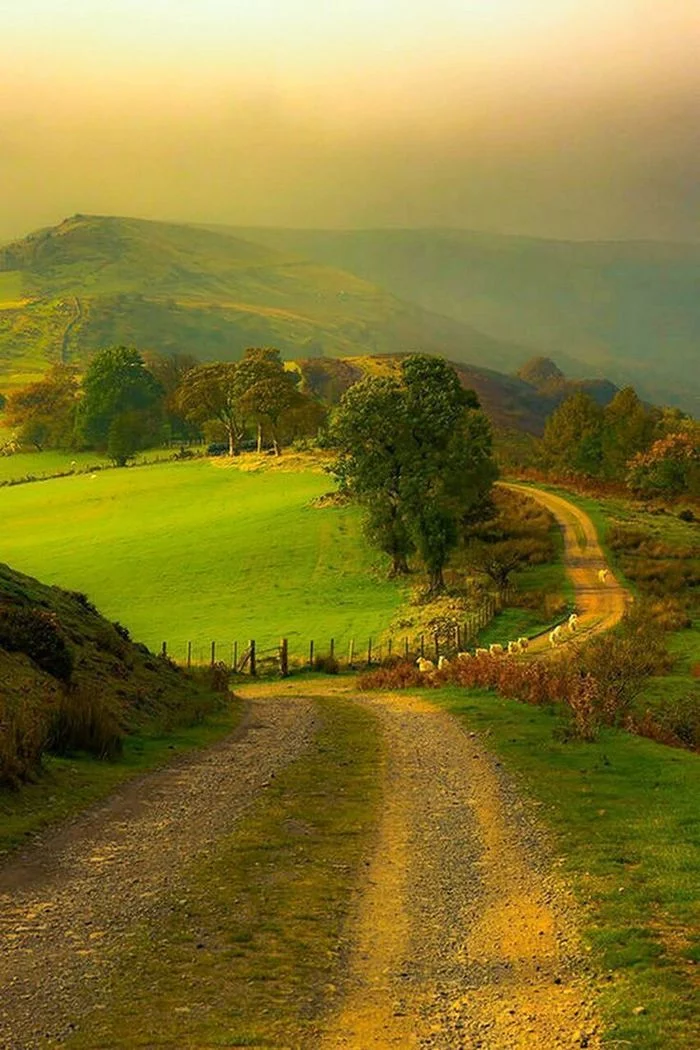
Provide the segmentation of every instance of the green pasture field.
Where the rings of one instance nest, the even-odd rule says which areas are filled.
[[[67,473],[74,469],[77,473],[92,468],[111,468],[113,465],[105,455],[94,451],[46,450],[41,452],[36,451],[15,453],[10,455],[0,455],[0,482],[21,480],[28,478],[44,479]],[[172,456],[174,449],[149,449],[137,455],[135,463],[139,463]]]
[[[637,1050],[695,1050],[700,1044],[697,967],[700,962],[700,917],[697,904],[697,890],[700,877],[700,762],[697,756],[615,730],[603,730],[597,743],[562,742],[554,732],[559,721],[553,711],[503,699],[490,692],[451,688],[428,692],[429,700],[442,704],[484,737],[488,749],[499,756],[537,806],[537,817],[552,830],[554,849],[582,904],[584,933],[595,971],[600,975],[600,1008],[607,1027],[604,1048],[633,1047]]]
[[[86,593],[103,614],[126,625],[134,637],[157,650],[165,640],[172,657],[183,660],[190,640],[196,662],[209,660],[211,641],[216,641],[220,658],[230,658],[232,643],[255,639],[259,649],[275,646],[283,635],[289,639],[290,660],[307,653],[310,638],[322,654],[334,637],[340,654],[353,637],[359,646],[386,628],[404,598],[404,588],[386,578],[386,564],[363,541],[356,507],[312,507],[310,501],[333,487],[328,476],[311,472],[244,472],[205,459],[99,472],[0,489],[0,519],[3,523],[0,560],[47,583]]]

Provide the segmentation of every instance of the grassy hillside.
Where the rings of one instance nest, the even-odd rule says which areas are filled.
[[[233,231],[250,240],[348,270],[428,309],[473,326],[497,339],[522,343],[554,357],[570,373],[583,376],[595,371],[619,384],[632,383],[651,401],[675,403],[700,415],[700,375],[696,367],[700,326],[700,245],[647,242],[563,242],[444,229],[337,231],[250,229]],[[494,357],[493,366],[502,367],[504,363]]]
[[[605,381],[568,381],[562,375],[559,383],[542,385],[536,378],[531,382],[516,375],[506,375],[488,368],[452,361],[464,387],[475,390],[484,409],[494,425],[501,430],[515,430],[538,435],[543,432],[545,420],[555,407],[575,390],[582,389],[588,392],[602,404],[608,404],[618,388]],[[295,364],[303,376],[304,387],[327,403],[335,404],[350,386],[365,376],[393,374],[398,370],[402,355],[364,355],[345,359],[322,358],[301,360]]]
[[[309,638],[324,652],[332,636],[340,647],[354,637],[359,642],[387,627],[402,599],[401,587],[387,580],[383,563],[375,568],[376,555],[362,541],[356,507],[313,507],[310,502],[333,486],[322,472],[249,473],[202,460],[83,475],[0,489],[0,515],[3,521],[2,558],[49,582],[83,591],[109,616],[124,623],[137,638],[158,649],[164,639],[173,655],[182,658],[191,639],[196,659],[208,659],[211,640],[219,642],[221,655],[230,655],[232,642],[255,638],[261,648],[276,645],[283,634],[289,638],[291,657],[308,651]]]
[[[212,692],[168,663],[153,656],[144,646],[133,644],[123,627],[101,616],[83,593],[47,586],[0,563],[0,728],[0,802],[2,789],[33,777],[45,752],[61,755],[79,750],[100,758],[119,755],[126,736],[148,727],[161,730],[196,723],[222,705]]]
[[[241,238],[194,227],[121,218],[75,216],[0,249],[0,389],[8,389],[44,372],[49,363],[60,360],[82,363],[93,350],[114,343],[132,344],[144,349],[186,351],[204,359],[235,359],[249,345],[276,345],[286,357],[414,350],[441,352],[460,361],[520,364],[528,352],[506,345],[459,322],[403,301],[363,278],[304,258],[293,252],[258,245]]]

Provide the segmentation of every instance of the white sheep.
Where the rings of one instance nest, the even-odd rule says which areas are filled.
[[[521,647],[518,641],[509,641],[508,643],[507,650],[509,655],[516,655],[521,652]]]
[[[457,657],[457,661],[466,661],[471,658],[471,654],[467,651],[462,652],[458,652]]]
[[[576,613],[572,613],[569,617],[568,622],[568,629],[570,633],[574,633],[578,628],[578,616]]]
[[[421,673],[427,673],[435,670],[435,665],[431,660],[419,657],[416,662],[418,668]]]
[[[485,648],[476,648],[475,653],[475,657],[479,658],[480,657],[485,657],[489,655],[489,650]]]
[[[489,655],[494,656],[498,656],[504,654],[504,647],[499,643],[492,643],[489,647]]]
[[[518,643],[522,651],[523,650],[527,649],[529,643],[529,639],[524,636],[518,638]]]
[[[555,629],[549,633],[549,642],[552,647],[556,647],[559,643],[559,635]]]
[[[601,584],[605,584],[609,578],[610,572],[608,568],[601,568],[598,573],[598,579]]]
[[[439,671],[450,665],[450,661],[444,656],[439,656],[438,663],[437,667]]]

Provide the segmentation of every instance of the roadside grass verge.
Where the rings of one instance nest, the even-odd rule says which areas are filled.
[[[177,756],[193,749],[205,747],[234,730],[240,721],[244,706],[242,701],[232,698],[223,711],[208,716],[204,723],[166,733],[143,733],[127,736],[124,742],[123,753],[113,761],[100,760],[83,753],[62,757],[44,756],[42,773],[35,782],[22,785],[18,790],[0,789],[0,859],[48,826],[75,815],[92,804],[106,797],[121,784],[171,762]]]
[[[74,1050],[128,1050],[139,1047],[294,1047],[318,1045],[322,1009],[333,1000],[334,982],[340,974],[342,951],[341,936],[371,838],[378,810],[380,749],[372,715],[355,705],[335,699],[331,703],[317,702],[320,729],[308,752],[282,771],[234,833],[219,842],[214,853],[194,871],[153,926],[145,924],[134,930],[130,949],[120,961],[109,1003],[87,1016],[78,1032],[61,1045]]]
[[[584,935],[600,978],[600,1009],[606,1025],[605,1048],[633,1047],[637,1050],[695,1050],[700,1044],[699,980],[700,940],[697,893],[700,876],[700,762],[697,756],[614,730],[603,730],[596,743],[561,742],[554,733],[559,721],[551,710],[527,706],[484,691],[449,688],[429,692],[429,699],[446,707],[471,728],[481,733],[489,749],[500,757],[538,807],[538,814],[553,833],[555,851],[584,908]]]

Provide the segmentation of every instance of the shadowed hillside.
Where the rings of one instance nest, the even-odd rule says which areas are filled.
[[[103,758],[119,752],[123,736],[149,724],[168,729],[198,721],[219,704],[214,695],[166,661],[152,655],[145,647],[131,642],[125,629],[104,619],[82,594],[49,587],[0,563],[0,781],[0,785],[15,784],[34,775],[45,751],[61,754],[78,748]]]
[[[497,339],[529,345],[531,351],[551,355],[573,375],[603,374],[619,385],[634,384],[642,396],[657,403],[674,403],[700,416],[700,372],[697,366],[700,344],[700,245],[651,242],[570,242],[442,229],[335,231],[236,229],[234,233],[281,250],[293,251],[324,264],[342,267],[415,304],[473,326]],[[501,369],[503,362],[494,358],[490,364]]]
[[[122,218],[75,216],[0,249],[0,390],[44,373],[49,364],[60,360],[82,364],[91,352],[106,345],[122,343],[145,349],[185,351],[203,359],[235,359],[250,345],[276,345],[286,358],[418,350],[446,355],[454,359],[515,367],[528,357],[527,351],[482,334],[462,323],[402,301],[361,277],[298,256],[294,251],[262,246],[227,234],[194,227]]]
[[[517,375],[507,375],[488,369],[452,361],[464,387],[475,390],[484,409],[495,426],[503,430],[516,430],[538,435],[542,434],[547,416],[567,397],[578,390],[587,392],[602,405],[608,404],[618,389],[606,380],[568,380],[552,361],[538,357],[526,363]],[[402,355],[359,356],[352,359],[306,359],[296,363],[303,377],[304,388],[327,403],[335,405],[349,387],[366,376],[390,374],[398,371]]]

